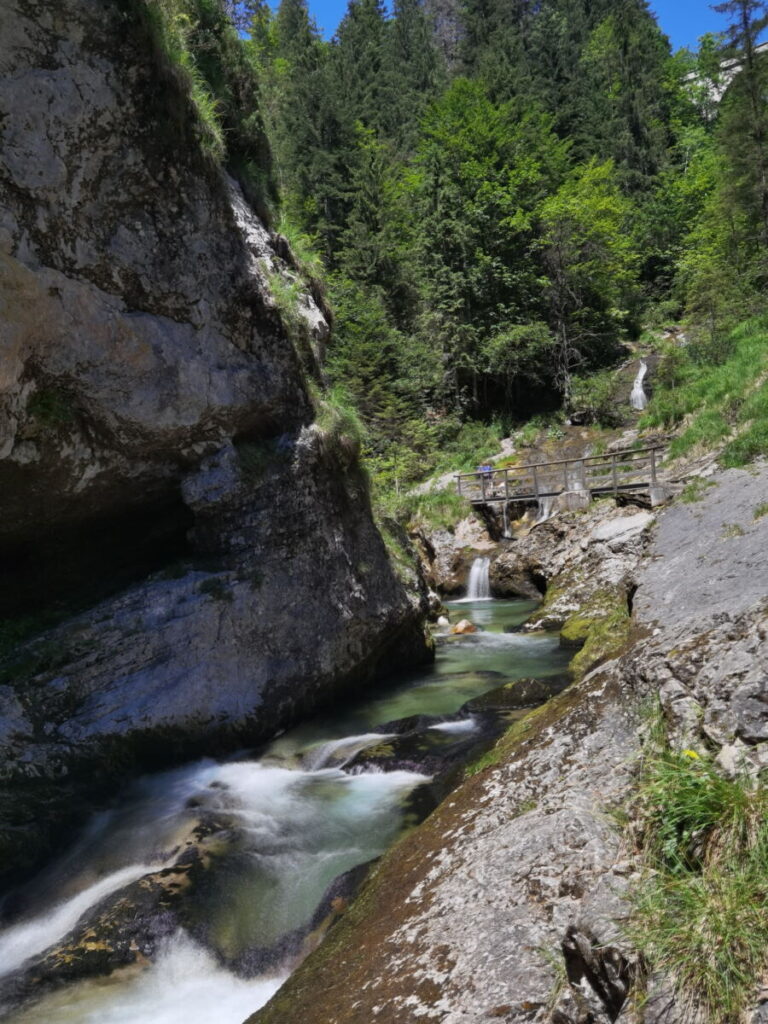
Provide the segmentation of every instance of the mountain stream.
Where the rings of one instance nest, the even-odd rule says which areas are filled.
[[[273,994],[353,892],[369,862],[381,855],[401,832],[421,820],[448,791],[465,764],[526,709],[505,709],[487,697],[512,679],[533,678],[551,683],[553,693],[564,686],[567,655],[559,649],[557,635],[523,634],[517,629],[535,607],[533,602],[484,600],[461,603],[461,617],[470,617],[481,631],[470,636],[440,636],[435,664],[389,680],[335,711],[293,728],[256,752],[246,751],[224,763],[203,761],[143,778],[129,788],[114,808],[95,816],[74,847],[6,903],[0,938],[0,1016],[13,1024],[227,1024],[239,1024]],[[129,932],[132,952],[124,967],[69,971],[63,968],[79,955],[96,956],[104,942],[102,924],[128,905],[132,922],[141,917],[142,900],[160,884],[164,895],[149,914],[151,939]]]

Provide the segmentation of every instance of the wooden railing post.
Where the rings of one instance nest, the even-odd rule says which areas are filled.
[[[658,486],[658,473],[657,456],[663,456],[663,449],[649,447],[637,450],[629,449],[581,459],[571,459],[540,463],[530,463],[514,468],[520,497],[541,499],[544,493],[557,494],[557,467],[562,467],[563,483],[566,490],[573,484],[578,488],[583,487],[588,491],[611,492],[617,497],[622,486],[630,487],[645,486],[649,476],[651,486]],[[514,498],[510,484],[510,468],[506,467],[497,471],[455,474],[458,494],[474,502],[503,501],[508,502]],[[499,489],[497,476],[503,472],[503,492]],[[603,474],[605,468],[611,475],[610,487]],[[589,471],[597,475],[594,481],[588,479]],[[464,478],[471,481],[469,486],[464,486]],[[528,490],[530,480],[533,492]],[[482,492],[478,497],[477,488]]]

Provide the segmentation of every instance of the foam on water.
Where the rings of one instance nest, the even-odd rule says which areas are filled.
[[[240,951],[265,947],[308,925],[333,879],[381,854],[400,831],[405,797],[428,777],[405,771],[387,772],[372,766],[345,772],[340,768],[367,747],[387,741],[392,735],[371,731],[377,724],[414,714],[453,715],[466,700],[515,675],[557,671],[562,656],[555,638],[494,631],[517,626],[535,605],[518,602],[507,605],[486,599],[483,584],[472,588],[478,602],[469,614],[483,631],[444,643],[435,665],[403,678],[397,686],[371,691],[361,704],[326,721],[318,719],[274,742],[261,761],[202,762],[146,779],[114,810],[95,817],[81,841],[23,892],[26,917],[0,932],[0,973],[7,972],[61,940],[89,908],[114,892],[162,866],[201,814],[209,813],[234,837],[231,857],[226,848],[198,895],[196,909],[208,923],[215,954],[199,947],[184,931],[174,935],[151,965],[69,985],[9,1018],[9,1024],[194,1024],[239,1024],[268,1000],[283,981],[283,976],[244,979],[225,969],[224,962],[238,962]],[[467,734],[476,726],[472,718],[441,723],[433,727],[449,736]],[[476,574],[487,581],[488,559],[480,559]]]
[[[110,1024],[214,1024],[239,1024],[267,1002],[284,981],[288,974],[247,980],[235,976],[217,964],[213,957],[197,945],[184,932],[178,932],[166,945],[153,964],[138,975],[127,979],[119,976],[81,983],[44,999],[33,1007],[13,1017],[13,1024]]]
[[[317,744],[306,751],[302,759],[302,766],[308,770],[316,770],[326,766],[332,759],[337,762],[336,767],[343,767],[363,750],[392,738],[392,734],[370,732],[356,736],[345,737]]]
[[[138,864],[123,868],[102,878],[73,897],[50,910],[44,916],[14,925],[0,933],[0,976],[10,973],[28,959],[42,952],[59,941],[70,932],[84,913],[105,897],[157,869],[162,865]]]
[[[431,729],[450,734],[463,734],[470,733],[476,729],[477,725],[473,717],[465,720],[441,723],[430,726]]]

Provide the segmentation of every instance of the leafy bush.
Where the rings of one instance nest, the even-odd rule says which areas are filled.
[[[626,410],[626,402],[623,408],[616,402],[616,378],[613,371],[607,370],[580,377],[572,377],[572,393],[571,404],[574,409],[586,413],[588,421],[608,427],[619,425],[623,421]]]

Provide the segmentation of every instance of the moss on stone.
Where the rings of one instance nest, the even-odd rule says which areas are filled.
[[[570,672],[575,679],[580,679],[595,666],[618,653],[628,641],[630,630],[630,618],[625,594],[622,588],[598,590],[590,600],[568,618],[561,629],[560,640],[562,647],[578,650],[570,664]]]
[[[560,643],[562,647],[579,650],[583,647],[587,640],[594,622],[593,618],[580,612],[571,614],[564,624],[560,632]]]
[[[593,623],[584,646],[574,657],[570,666],[571,671],[575,678],[581,678],[596,665],[617,655],[629,641],[631,621],[626,607],[619,605],[607,616]]]

